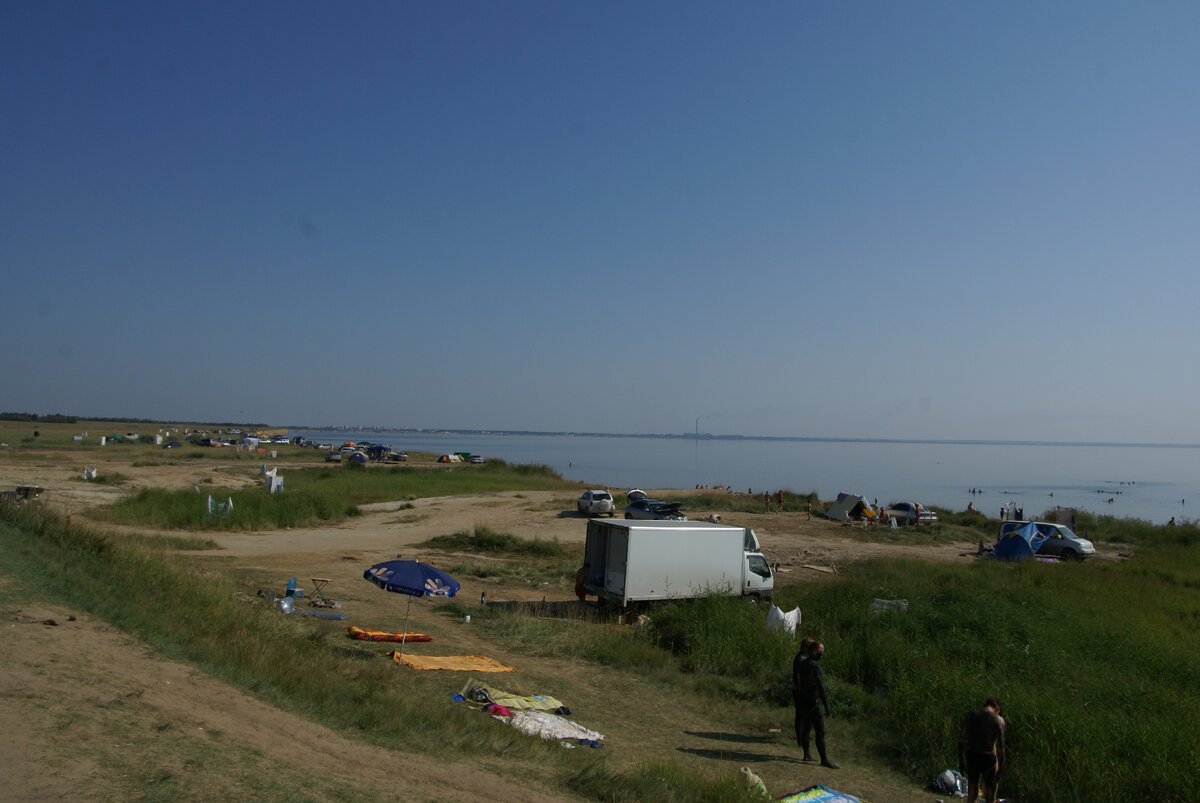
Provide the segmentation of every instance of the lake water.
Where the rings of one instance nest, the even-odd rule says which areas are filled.
[[[998,517],[1001,506],[1011,500],[1031,518],[1057,505],[1159,523],[1200,517],[1200,446],[1032,444],[687,439],[683,438],[409,432],[294,431],[311,439],[336,443],[361,440],[389,444],[397,449],[441,453],[467,451],[516,463],[547,464],[568,479],[619,490],[635,487],[657,489],[720,485],[755,493],[782,488],[801,493],[816,491],[821,499],[833,499],[839,491],[857,493],[883,504],[907,499],[959,511],[970,502],[989,515]]]

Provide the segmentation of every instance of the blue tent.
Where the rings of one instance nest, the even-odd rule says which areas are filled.
[[[1030,522],[1015,530],[1010,531],[1001,537],[993,551],[993,556],[999,560],[1011,561],[1032,558],[1046,539],[1037,529],[1035,523]]]

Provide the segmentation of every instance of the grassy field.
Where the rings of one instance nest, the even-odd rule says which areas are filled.
[[[511,465],[499,459],[480,465],[463,465],[440,469],[400,466],[359,466],[353,464],[299,469],[286,472],[285,494],[265,494],[260,486],[231,491],[205,488],[189,490],[143,489],[109,507],[102,518],[113,523],[171,529],[233,531],[264,530],[335,523],[359,514],[358,505],[375,502],[511,490],[552,490],[575,487],[544,466]],[[232,511],[210,515],[206,500],[210,494],[216,504],[232,502]]]
[[[1133,520],[1079,515],[1076,528],[1097,542],[1134,555],[1130,560],[1003,564],[983,560],[950,564],[878,559],[844,566],[823,582],[780,587],[775,603],[803,610],[804,633],[825,640],[833,720],[858,746],[922,785],[955,763],[955,738],[962,715],[994,693],[1005,702],[1011,756],[1001,794],[1019,801],[1191,801],[1200,771],[1200,749],[1189,734],[1200,709],[1200,531],[1193,522],[1170,528]],[[387,662],[374,661],[380,645],[348,644],[336,625],[280,616],[233,600],[240,580],[211,562],[200,570],[174,552],[213,546],[198,535],[111,537],[30,506],[0,506],[0,557],[6,572],[57,600],[90,611],[175,658],[186,660],[283,708],[380,745],[403,743],[469,758],[504,754],[525,771],[559,779],[565,788],[598,800],[750,800],[729,778],[698,775],[669,762],[645,760],[628,771],[491,727],[448,702],[436,681],[415,672],[403,694],[389,680]],[[643,628],[615,627],[611,621],[585,616],[565,623],[498,606],[483,611],[470,599],[443,606],[447,616],[474,615],[497,647],[521,654],[574,660],[644,679],[705,707],[739,706],[787,721],[790,703],[787,677],[795,642],[764,630],[762,609],[734,600],[711,598],[656,607]],[[363,502],[518,489],[574,487],[542,469],[494,464],[451,471],[313,469],[289,472],[280,510],[262,520],[275,527],[307,498],[339,500],[343,516]],[[533,542],[478,528],[429,541],[423,546],[458,554],[450,573],[516,584],[567,583],[576,563],[552,542]],[[939,512],[941,525],[902,532],[912,542],[995,537],[997,523],[977,513]],[[873,599],[904,599],[908,610],[872,614]],[[160,502],[129,503],[143,525]],[[435,721],[444,738],[432,745],[424,737]]]
[[[852,726],[858,741],[921,784],[955,763],[954,742],[960,717],[992,693],[1004,699],[1011,754],[1004,794],[1023,801],[1142,800],[1151,778],[1154,801],[1192,800],[1200,753],[1185,724],[1200,716],[1200,564],[1195,527],[1158,528],[1099,520],[1092,524],[1094,538],[1129,539],[1137,548],[1136,560],[1117,562],[938,565],[879,560],[851,566],[827,583],[783,587],[776,596],[781,608],[802,607],[806,632],[828,643],[827,669],[835,718]],[[384,682],[386,667],[359,659],[356,648],[315,635],[311,625],[232,602],[232,581],[197,573],[165,550],[189,545],[149,537],[115,540],[32,507],[4,509],[0,543],[8,570],[152,643],[166,654],[203,665],[235,685],[264,694],[278,705],[380,744],[415,741],[436,717],[446,738],[438,746],[467,756],[497,750],[568,773],[570,789],[601,799],[740,800],[741,791],[724,779],[696,777],[656,761],[625,774],[580,764],[567,753],[488,729],[452,706],[430,708]],[[534,655],[570,657],[653,678],[716,704],[775,706],[784,716],[790,700],[786,677],[795,644],[762,628],[763,611],[735,600],[712,598],[658,607],[647,627],[633,629],[586,621],[567,632],[555,621],[497,609],[485,613],[469,603],[447,606],[447,613],[488,616],[496,643]],[[552,549],[538,555],[518,554],[517,538],[478,531],[448,536],[443,548],[513,555],[552,574],[570,568]],[[908,600],[908,611],[872,615],[869,602],[876,598]],[[199,621],[189,614],[198,604],[207,612]]]

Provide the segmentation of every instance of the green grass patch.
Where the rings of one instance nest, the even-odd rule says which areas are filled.
[[[502,754],[535,766],[562,749],[502,728],[447,698],[444,678],[413,673],[397,684],[395,664],[384,659],[383,645],[346,641],[344,623],[283,616],[268,607],[249,605],[234,598],[239,587],[218,573],[193,571],[181,560],[158,548],[69,523],[39,507],[0,506],[0,551],[7,569],[64,603],[87,610],[151,644],[170,657],[193,663],[215,676],[297,714],[384,746],[401,745],[431,753],[447,750],[467,756],[491,756]]]
[[[1006,796],[1024,800],[1142,800],[1146,778],[1154,778],[1154,799],[1187,801],[1192,796],[1192,779],[1200,776],[1200,750],[1179,723],[1200,715],[1200,699],[1193,692],[1200,682],[1200,560],[1191,548],[1171,547],[1143,552],[1130,563],[1049,564],[1030,562],[1010,566],[982,560],[968,565],[940,565],[895,561],[875,561],[850,567],[835,584],[787,589],[780,604],[803,608],[807,632],[829,644],[826,671],[832,682],[834,714],[854,720],[861,739],[901,768],[916,767],[916,779],[932,777],[955,762],[954,743],[962,714],[993,693],[1004,701],[1013,760],[1006,774]],[[873,598],[908,599],[908,612],[873,615],[869,605]]]
[[[111,505],[102,516],[113,523],[169,529],[231,531],[264,530],[334,523],[360,514],[358,505],[382,501],[517,490],[548,490],[571,485],[545,466],[515,466],[497,460],[480,466],[439,469],[373,466],[353,468],[349,466],[311,468],[284,472],[285,492],[278,494],[267,494],[264,485],[237,490],[205,489],[202,494],[192,490],[144,489]],[[232,510],[209,515],[208,494],[212,494],[216,506],[232,501]]]
[[[685,497],[671,498],[663,497],[664,502],[681,502],[686,512],[688,508],[710,512],[764,513],[765,508],[762,494],[746,494],[723,491],[706,491]],[[815,491],[804,494],[797,494],[790,491],[784,491],[784,512],[806,511],[812,501],[814,516],[825,509]],[[771,495],[770,511],[775,512],[777,508],[774,491]]]
[[[361,513],[356,505],[331,493],[307,492],[269,494],[263,489],[228,491],[213,489],[211,496],[218,511],[210,515],[209,494],[193,491],[175,491],[146,488],[111,505],[102,515],[105,520],[117,523],[167,529],[234,531],[261,530],[338,522]],[[233,508],[224,513],[220,506],[231,502]]]
[[[955,762],[955,740],[962,715],[993,693],[1005,701],[1011,754],[1004,795],[1022,801],[1142,800],[1150,783],[1155,801],[1191,801],[1200,771],[1200,750],[1185,726],[1200,715],[1200,555],[1179,527],[1145,530],[1133,524],[1125,532],[1137,548],[1133,560],[1004,564],[983,560],[933,564],[887,559],[848,565],[826,583],[781,587],[776,604],[803,609],[802,634],[821,638],[830,648],[825,663],[835,720],[849,739],[922,785]],[[379,644],[347,643],[339,625],[283,616],[233,600],[236,584],[217,570],[200,574],[156,544],[71,526],[36,505],[0,509],[0,545],[6,570],[220,677],[302,715],[370,740],[468,757],[506,754],[506,759],[568,781],[574,791],[613,800],[724,800],[728,783],[654,762],[617,770],[599,762],[581,767],[575,754],[496,728],[445,700],[444,680],[411,672],[400,685]],[[623,627],[599,618],[537,617],[510,610],[447,606],[481,616],[489,641],[526,654],[576,659],[638,673],[707,702],[776,705],[781,720],[789,718],[788,676],[794,644],[790,638],[765,632],[763,608],[735,598],[713,597],[652,607],[643,627]],[[562,558],[519,559],[562,581],[571,566]],[[873,614],[871,600],[907,599],[907,611]],[[480,567],[499,554],[480,552]],[[456,534],[469,543],[478,533]]]
[[[557,540],[545,541],[538,539],[526,540],[507,533],[498,533],[484,526],[476,525],[472,533],[458,532],[453,534],[433,537],[424,542],[422,546],[450,551],[466,551],[492,554],[544,558],[559,558],[567,556],[567,552]]]

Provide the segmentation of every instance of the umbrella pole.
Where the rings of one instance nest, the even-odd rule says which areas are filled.
[[[404,621],[403,634],[401,640],[401,646],[399,652],[400,663],[402,664],[403,653],[407,638],[407,625],[409,618],[409,613],[411,608],[412,596],[409,596],[408,600],[408,604],[406,608],[406,616]]]

